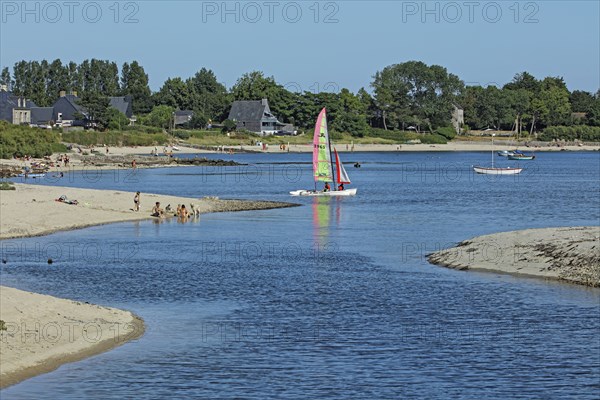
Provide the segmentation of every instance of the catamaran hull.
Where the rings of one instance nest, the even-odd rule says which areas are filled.
[[[475,172],[479,174],[500,175],[513,175],[521,173],[522,169],[523,168],[495,168],[477,167],[473,167]]]
[[[296,196],[302,196],[325,197],[349,196],[355,196],[358,189],[354,188],[352,189],[347,189],[340,191],[330,191],[326,192],[310,190],[303,190],[291,191],[289,195]]]

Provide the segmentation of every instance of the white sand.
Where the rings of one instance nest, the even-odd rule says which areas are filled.
[[[108,350],[140,336],[144,329],[143,322],[130,312],[72,301],[23,291],[7,287],[0,286],[0,318],[4,323],[4,330],[0,331],[0,387],[6,387],[29,377],[53,370],[62,364],[75,361]]]
[[[155,202],[159,201],[164,209],[169,203],[174,210],[178,204],[185,204],[189,210],[192,203],[202,213],[226,211],[236,211],[273,208],[289,206],[289,203],[199,199],[142,193],[140,211],[133,212],[134,192],[72,188],[53,186],[41,186],[22,184],[16,184],[16,191],[0,191],[0,239],[34,236],[48,234],[56,231],[73,229],[116,222],[141,220],[152,218],[150,214]],[[54,200],[65,194],[69,200],[78,200],[79,205],[69,205]]]
[[[591,286],[600,287],[600,226],[578,227],[534,229],[501,233],[481,236],[459,243],[457,247],[434,253],[428,257],[431,263],[461,270],[481,270],[540,277],[550,279],[556,279]]]

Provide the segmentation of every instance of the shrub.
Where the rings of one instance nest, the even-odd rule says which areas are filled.
[[[16,190],[12,182],[11,182],[4,181],[0,183],[0,190]]]
[[[448,140],[444,137],[434,133],[435,134],[431,134],[420,136],[419,138],[423,144],[446,144]]]
[[[35,157],[41,157],[51,155],[53,146],[59,144],[60,138],[59,134],[53,131],[44,129],[32,128],[26,126],[14,125],[4,121],[0,121],[0,158],[8,159],[16,156],[20,157],[25,155],[29,155]]]
[[[435,130],[435,134],[436,134],[445,138],[448,140],[452,140],[456,135],[456,130],[452,127],[440,127]]]
[[[540,136],[539,139],[545,141],[550,141],[554,139],[561,140],[561,139],[568,140],[574,140],[576,139],[586,141],[600,141],[600,127],[581,125],[577,125],[575,126],[557,126],[547,127]]]

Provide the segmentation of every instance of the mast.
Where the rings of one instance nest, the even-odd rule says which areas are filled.
[[[493,141],[495,134],[492,134],[492,148],[491,152],[492,160],[492,168],[494,168],[494,141]]]
[[[330,165],[332,176],[332,185],[336,186],[335,172],[334,174],[333,159],[331,149],[331,143],[330,136],[328,133],[328,143],[330,159],[331,160]],[[337,164],[337,159],[336,161],[336,166]]]

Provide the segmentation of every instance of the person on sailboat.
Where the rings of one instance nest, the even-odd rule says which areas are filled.
[[[324,192],[329,192],[331,190],[330,186],[328,182],[326,182],[324,188]]]
[[[342,183],[340,183],[338,187],[338,191],[343,191],[344,189],[344,184]]]

